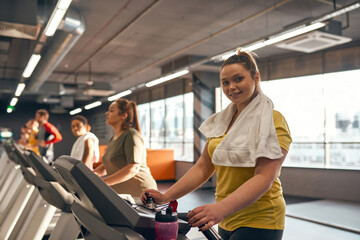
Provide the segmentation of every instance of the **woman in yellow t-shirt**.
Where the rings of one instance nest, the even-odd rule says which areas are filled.
[[[260,76],[257,65],[251,52],[239,50],[237,54],[232,56],[224,62],[220,70],[220,81],[224,93],[232,102],[226,109],[213,115],[204,122],[199,129],[208,139],[202,154],[196,163],[185,175],[163,194],[155,190],[148,189],[142,192],[142,201],[146,200],[145,192],[149,193],[156,203],[162,204],[181,197],[194,190],[200,186],[210,178],[215,171],[217,175],[216,203],[204,205],[191,210],[188,214],[188,221],[191,226],[206,230],[219,223],[219,233],[223,239],[242,239],[281,240],[283,232],[285,217],[285,203],[279,178],[281,166],[287,154],[292,140],[288,126],[284,117],[278,112],[274,110],[272,102],[262,92],[260,88]]]
[[[35,119],[30,119],[26,124],[26,126],[30,133],[29,135],[28,144],[26,148],[27,149],[34,151],[36,154],[40,156],[37,140],[37,136],[39,129],[38,130],[39,124]]]

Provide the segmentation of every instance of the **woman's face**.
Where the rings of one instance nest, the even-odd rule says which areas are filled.
[[[106,114],[106,123],[111,126],[114,126],[120,123],[122,123],[123,119],[122,113],[121,115],[118,106],[119,105],[115,102],[113,102],[109,107],[108,111],[104,114]]]
[[[220,73],[220,79],[222,88],[224,93],[230,101],[231,101],[235,104],[243,108],[250,102],[255,90],[255,87],[259,80],[259,74],[257,73],[253,79],[250,73],[247,69],[245,69],[241,63],[237,63],[224,66]]]
[[[73,134],[77,137],[84,135],[87,132],[86,125],[84,125],[84,123],[77,119],[76,119],[71,122],[71,129]]]
[[[37,121],[33,120],[29,120],[26,124],[27,128],[31,129],[38,128],[39,125]]]

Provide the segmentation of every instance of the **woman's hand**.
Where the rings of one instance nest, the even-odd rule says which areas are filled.
[[[193,227],[199,227],[203,231],[207,230],[213,226],[221,221],[224,217],[228,215],[228,211],[220,202],[218,203],[214,203],[201,206],[194,209],[189,212],[187,216],[189,225]]]
[[[148,197],[152,197],[154,201],[154,203],[159,204],[163,204],[165,200],[164,197],[164,195],[160,192],[156,190],[152,189],[146,189],[142,191],[141,197],[141,201],[146,205],[146,201],[147,197],[145,194],[146,193],[148,193]]]
[[[97,176],[101,177],[107,174],[106,170],[102,162],[100,165],[96,167],[93,171]]]

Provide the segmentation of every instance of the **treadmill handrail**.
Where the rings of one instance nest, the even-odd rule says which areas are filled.
[[[65,182],[77,203],[99,218],[103,219],[103,221],[110,225],[126,226],[133,228],[136,226],[141,225],[141,216],[124,200],[111,188],[80,161],[69,156],[63,155],[58,158],[54,163],[55,169]]]

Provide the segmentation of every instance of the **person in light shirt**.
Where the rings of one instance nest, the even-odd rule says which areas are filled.
[[[93,164],[99,161],[100,154],[99,153],[99,139],[92,133],[87,130],[92,129],[88,126],[88,122],[85,117],[80,115],[75,115],[71,120],[71,128],[72,132],[77,138],[72,147],[70,156],[83,162],[89,169],[93,170]]]

